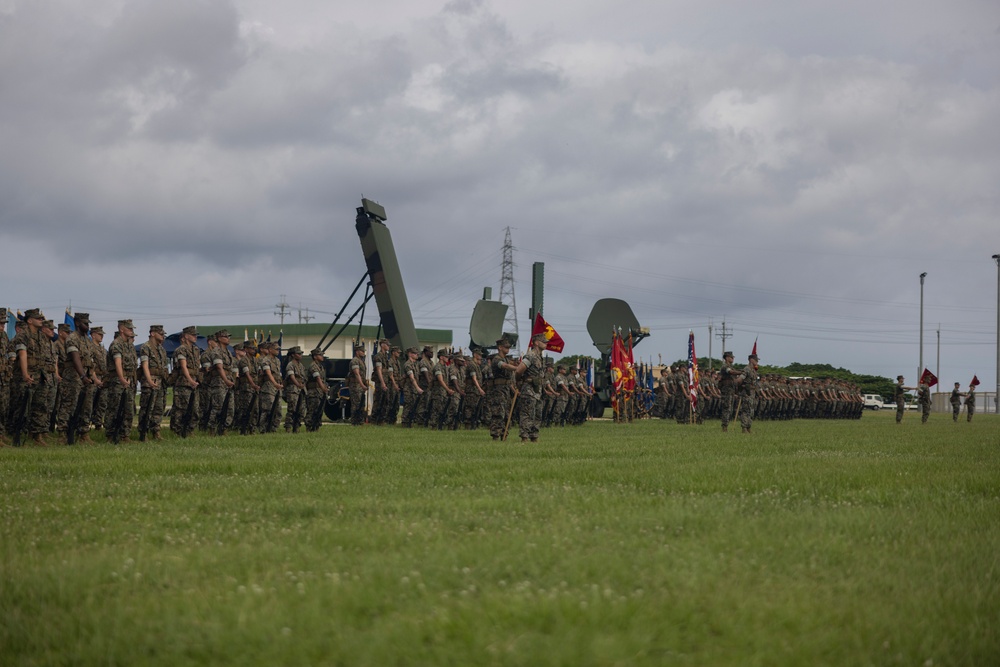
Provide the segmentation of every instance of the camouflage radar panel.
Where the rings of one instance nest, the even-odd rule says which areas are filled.
[[[631,330],[637,332],[640,328],[639,323],[628,303],[619,299],[605,298],[597,301],[593,307],[587,321],[587,329],[594,344],[603,355],[611,346],[612,340],[612,331],[620,329],[626,335]]]
[[[496,301],[481,299],[475,305],[470,324],[470,347],[474,346],[485,348],[495,346],[495,341],[503,335],[503,327],[508,309],[506,304]]]

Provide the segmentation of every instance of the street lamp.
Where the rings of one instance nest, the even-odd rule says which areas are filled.
[[[992,257],[997,264],[998,268],[998,281],[997,304],[997,354],[996,359],[997,367],[995,395],[995,414],[1000,414],[1000,254],[994,254]]]
[[[920,319],[919,346],[919,360],[918,381],[919,383],[922,379],[924,367],[923,362],[924,319],[924,282],[927,272],[920,273]]]

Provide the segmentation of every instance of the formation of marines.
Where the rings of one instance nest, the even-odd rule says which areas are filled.
[[[733,366],[733,353],[728,351],[724,355],[721,369],[699,372],[697,407],[692,421],[687,368],[680,365],[662,369],[651,416],[667,419],[675,419],[679,423],[699,422],[708,419],[720,419],[723,431],[727,431],[730,422],[738,419],[744,432],[750,432],[753,420],[828,419],[860,419],[864,407],[862,394],[858,385],[838,379],[795,379],[775,374],[760,375],[757,371],[757,355],[751,354],[742,370]]]

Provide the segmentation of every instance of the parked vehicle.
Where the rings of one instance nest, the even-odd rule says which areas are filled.
[[[885,404],[882,397],[880,395],[872,394],[864,394],[864,408],[878,411]]]

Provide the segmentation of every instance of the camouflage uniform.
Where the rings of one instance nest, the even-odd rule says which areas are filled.
[[[564,426],[567,407],[570,398],[569,389],[565,368],[559,365],[554,381],[554,386],[557,396],[554,402],[552,422],[560,426]]]
[[[760,378],[756,369],[754,369],[752,363],[748,363],[742,372],[740,386],[739,384],[740,406],[739,419],[744,432],[750,432],[752,425],[756,407],[757,395],[760,384]]]
[[[144,376],[141,369],[138,374],[141,384],[140,413],[140,420],[145,409],[146,413],[146,429],[153,437],[158,438],[165,409],[166,393],[166,380],[168,372],[167,355],[163,345],[149,341],[141,345],[138,358],[140,369],[143,362],[148,364],[149,374],[153,380],[159,384],[157,389],[145,382]]]
[[[969,390],[966,397],[965,404],[967,412],[967,422],[971,422],[975,411],[976,404],[975,395],[975,386],[970,386]]]
[[[490,368],[492,377],[486,398],[490,419],[490,433],[493,439],[503,438],[510,412],[512,397],[511,384],[512,370],[503,367],[504,364],[510,364],[506,354],[499,353],[490,358]]]
[[[931,404],[931,393],[929,387],[921,383],[918,389],[918,402],[921,408],[922,415],[921,420],[922,423],[926,423],[929,419]]]
[[[173,401],[170,419],[170,429],[185,438],[198,423],[198,394],[196,390],[181,373],[181,361],[183,360],[190,376],[196,383],[199,375],[201,352],[195,343],[183,344],[176,348],[173,354]]]
[[[230,351],[228,344],[228,336],[217,331],[216,338],[226,340],[219,340],[219,345],[208,353],[209,368],[208,373],[208,379],[210,402],[207,423],[209,434],[223,433],[228,429],[232,428],[235,414],[235,402],[234,391],[239,371],[236,365],[236,359]],[[226,382],[235,383],[232,387]]]
[[[465,396],[465,365],[464,358],[460,355],[454,355],[450,366],[448,366],[448,375],[447,382],[453,393],[449,396],[443,420],[444,427],[454,430],[458,428],[460,413],[462,409],[462,402]]]
[[[364,380],[366,373],[366,364],[363,357],[358,356],[357,352],[364,349],[355,347],[355,355],[350,361],[348,377],[348,384],[351,400],[351,424],[355,426],[364,425],[366,416],[366,407],[365,402],[366,398],[367,384]]]
[[[301,362],[292,356],[297,348],[292,348],[288,353],[290,358],[285,367],[284,382],[284,396],[287,406],[284,424],[286,432],[294,430],[305,420],[305,400],[300,401],[300,396],[304,390],[295,384],[292,378],[296,379],[304,386],[307,379],[305,370]]]
[[[467,429],[472,430],[478,427],[480,407],[483,397],[480,390],[484,383],[480,364],[473,357],[467,360],[465,367],[464,388],[465,396],[462,419]]]
[[[420,403],[419,398],[420,395],[417,390],[413,385],[413,380],[419,380],[419,376],[418,359],[408,360],[403,363],[403,370],[401,378],[404,401],[402,418],[401,422],[404,427],[412,427],[413,422],[417,419],[417,409]],[[408,357],[411,352],[408,351]]]
[[[894,392],[893,397],[896,404],[896,414],[895,418],[897,423],[901,423],[904,414],[905,404],[905,395],[906,387],[904,387],[902,379],[897,378],[897,383],[894,387]]]
[[[28,411],[27,420],[23,434],[30,435],[38,441],[48,430],[48,417],[45,398],[46,384],[52,382],[51,373],[44,368],[51,356],[51,343],[40,330],[33,332],[27,327],[18,332],[10,344],[15,353],[14,364],[12,369],[9,408],[8,432],[13,429],[15,422],[22,416],[16,413],[22,409],[29,386],[24,380],[20,367],[19,357],[22,352],[26,355],[28,372],[33,381],[31,385],[32,396],[30,405],[24,406]]]
[[[323,363],[314,359],[307,372],[307,391],[306,402],[307,412],[306,423],[308,431],[316,431],[321,422],[328,394],[328,389],[326,383],[326,371]],[[317,356],[319,350],[313,350],[313,355]]]
[[[90,423],[94,429],[103,429],[105,421],[108,401],[108,393],[106,384],[109,380],[107,365],[107,353],[102,344],[92,338],[97,335],[103,336],[103,328],[95,327],[90,330],[89,352],[91,364],[96,378],[100,378],[102,385],[92,384],[87,386],[86,390],[88,394],[86,405],[90,411]]]
[[[135,386],[138,361],[134,345],[128,337],[121,335],[112,342],[107,355],[107,364],[109,371],[109,379],[106,384],[110,417],[107,424],[107,435],[110,441],[127,441],[131,432],[135,410]],[[124,384],[118,377],[115,361],[120,359]],[[121,421],[116,425],[119,415],[121,415]]]
[[[373,356],[373,367],[371,375],[371,379],[373,386],[373,402],[371,420],[373,424],[379,425],[385,423],[389,405],[389,398],[391,390],[390,363],[388,349],[382,349],[383,341],[379,342],[380,351]],[[386,347],[389,341],[384,341]]]
[[[722,430],[727,432],[729,423],[733,417],[734,402],[734,398],[736,390],[736,378],[740,374],[724,356],[724,362],[719,372],[719,377],[718,384],[721,394],[721,400],[720,413]]]
[[[6,432],[6,425],[10,394],[11,361],[8,355],[11,350],[10,342],[6,330],[8,319],[6,308],[0,308],[0,344],[0,444]]]
[[[400,397],[402,377],[402,364],[399,357],[401,350],[399,347],[393,346],[390,350],[389,366],[388,367],[390,377],[388,402],[384,416],[384,423],[395,425],[400,407]]]
[[[82,394],[86,400],[84,392],[84,380],[89,374],[90,367],[92,363],[88,348],[88,342],[86,337],[75,331],[69,335],[64,346],[66,357],[61,370],[60,398],[56,420],[56,431],[65,434],[70,420],[76,412]],[[81,377],[72,358],[74,353],[78,356],[84,371],[85,376]],[[87,430],[87,425],[81,421],[76,428],[77,433],[83,435]]]
[[[449,401],[450,389],[448,385],[449,371],[444,361],[447,355],[439,352],[438,359],[432,370],[432,379],[429,392],[430,396],[428,404],[428,428],[443,428],[443,420]]]
[[[258,429],[259,397],[254,379],[257,375],[256,348],[244,344],[244,354],[236,359],[237,373],[235,392],[236,404],[234,414],[235,421],[234,428],[239,428],[241,433],[246,434],[256,433]]]
[[[536,416],[536,409],[541,399],[541,389],[545,368],[543,355],[540,351],[533,347],[522,357],[521,362],[525,367],[520,387],[519,410],[519,423],[520,435],[522,442],[529,441],[533,442],[537,441],[539,432],[539,423]]]
[[[259,395],[260,413],[260,430],[265,433],[277,431],[281,425],[281,415],[279,390],[271,382],[268,378],[268,370],[273,379],[278,382],[282,381],[280,362],[276,356],[271,356],[269,347],[268,354],[261,357],[258,363],[258,382],[261,388]]]
[[[418,386],[422,389],[423,393],[418,395],[417,403],[415,407],[414,420],[415,422],[424,426],[428,426],[429,416],[429,407],[431,396],[430,390],[433,383],[433,374],[432,370],[434,365],[433,357],[427,355],[431,352],[429,347],[424,347],[424,353],[417,359],[417,368],[418,372],[417,377]]]

